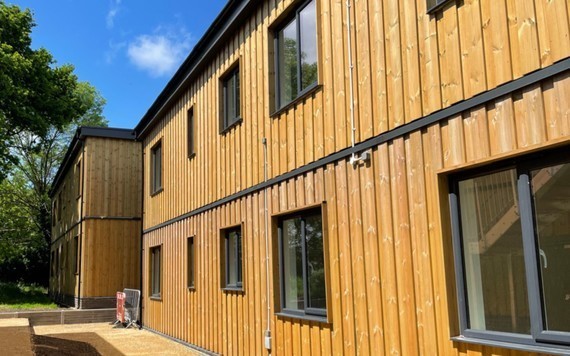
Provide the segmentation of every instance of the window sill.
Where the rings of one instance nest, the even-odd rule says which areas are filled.
[[[562,348],[558,346],[547,346],[526,344],[492,340],[475,338],[471,337],[457,336],[450,339],[455,342],[464,343],[474,344],[486,346],[496,347],[514,350],[529,352],[533,352],[550,354],[555,355],[566,355],[570,354],[570,348]]]
[[[196,153],[194,152],[190,154],[189,153],[188,158],[189,160],[194,159],[192,158],[196,157]]]
[[[195,286],[189,286],[191,287],[187,287],[188,292],[195,292],[196,290]]]
[[[328,325],[332,325],[333,324],[328,321],[327,317],[318,316],[312,315],[303,315],[293,314],[285,312],[279,312],[274,314],[280,318],[294,319],[304,321],[308,321],[317,322]]]
[[[152,297],[151,295],[149,299],[155,301],[160,301],[161,303],[162,299],[160,295],[153,295]]]
[[[272,118],[276,118],[305,99],[310,96],[314,93],[322,89],[323,86],[319,84],[315,84],[309,87],[302,92],[294,99],[290,102],[286,104],[269,115]]]
[[[150,194],[151,197],[153,197],[159,194],[164,191],[164,188],[162,187]]]
[[[245,294],[245,290],[241,287],[226,287],[222,288],[222,291],[228,293],[236,293]]]
[[[224,135],[227,133],[233,128],[239,125],[243,122],[243,119],[240,117],[233,122],[231,124],[224,128],[220,131],[220,135]]]

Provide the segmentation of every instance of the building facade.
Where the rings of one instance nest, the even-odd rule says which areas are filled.
[[[514,355],[570,353],[570,237],[570,52],[569,5],[567,0],[370,1],[366,0],[230,0],[134,130],[142,146],[142,321],[146,328],[215,353],[227,355],[299,354],[426,355]]]
[[[52,200],[52,234],[49,293],[59,303],[78,308],[102,308],[115,306],[115,293],[126,288],[140,289],[140,263],[142,190],[142,159],[141,144],[136,142],[132,130],[82,127],[78,129],[57,174],[50,193]]]
[[[532,353],[570,353],[570,282],[564,270],[569,269],[570,71],[569,7],[567,0],[393,1],[268,1],[230,1],[135,129],[144,149],[143,288],[143,320],[145,327],[196,346],[224,355],[291,354],[511,355]]]

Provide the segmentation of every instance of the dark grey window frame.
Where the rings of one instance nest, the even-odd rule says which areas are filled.
[[[194,109],[192,106],[187,112],[187,149],[188,157],[189,159],[193,158],[196,154],[195,145],[195,140],[194,127],[195,123],[194,116]]]
[[[220,107],[221,111],[220,120],[220,133],[224,134],[228,130],[242,121],[241,112],[241,83],[239,62],[235,62],[229,69],[220,79],[220,96],[221,100]],[[228,89],[229,90],[233,91],[233,97],[234,101],[233,103],[235,110],[235,116],[229,117]]]
[[[570,353],[570,332],[545,331],[542,302],[540,292],[540,279],[538,272],[537,246],[536,246],[534,209],[530,184],[530,170],[537,169],[563,163],[570,163],[570,146],[559,149],[552,149],[496,163],[455,174],[449,175],[449,198],[455,271],[459,321],[461,335],[457,340],[464,338],[475,340],[488,340],[487,344],[495,344],[506,343],[519,346],[526,345],[529,349],[536,348],[547,350],[552,347],[554,352],[564,351]],[[506,332],[475,330],[469,328],[468,302],[466,288],[463,255],[462,230],[460,210],[459,184],[461,180],[483,176],[509,169],[516,169],[517,177],[517,193],[522,233],[526,277],[531,325],[531,334],[519,334]]]
[[[275,82],[275,111],[278,112],[303,97],[308,93],[314,91],[319,85],[318,75],[316,81],[302,90],[302,80],[301,39],[301,28],[300,13],[307,5],[316,0],[306,0],[296,8],[293,15],[285,19],[274,31],[274,54]],[[295,22],[297,38],[296,39],[298,45],[297,48],[297,96],[290,101],[283,103],[281,103],[280,67],[281,55],[279,49],[279,33],[292,22]],[[317,70],[318,72],[319,62],[317,59]],[[316,32],[314,36],[318,38],[318,33]],[[319,31],[317,27],[315,31]]]
[[[162,250],[162,245],[150,247],[150,280],[149,287],[150,297],[154,299],[161,299],[162,281],[162,265],[163,261]],[[156,262],[157,254],[158,256],[158,267]],[[158,272],[154,269],[158,268]]]
[[[157,194],[163,190],[163,179],[164,151],[163,152],[162,138],[152,146],[151,151],[151,165],[150,184],[150,188],[151,196]],[[160,165],[161,166],[157,167],[157,162],[156,158],[158,155],[156,151],[160,148]],[[157,184],[157,177],[160,177],[160,184]]]
[[[194,236],[190,236],[187,240],[187,288],[194,290],[195,288],[195,251]]]
[[[243,244],[242,225],[231,227],[223,230],[224,254],[224,281],[223,290],[232,290],[243,291]],[[235,265],[231,266],[229,262],[229,256],[230,245],[229,234],[236,231],[239,237],[235,239]],[[230,272],[230,268],[236,268],[236,283],[234,284],[230,283],[229,278]]]
[[[326,321],[327,315],[327,309],[311,308],[308,306],[309,300],[308,268],[307,265],[307,254],[305,234],[305,216],[319,215],[323,223],[322,208],[311,208],[278,217],[278,243],[279,265],[279,278],[281,309],[280,314],[301,317],[312,317],[319,321]],[[286,298],[285,293],[284,260],[284,251],[283,247],[284,241],[282,224],[284,220],[296,219],[297,218],[301,219],[301,231],[302,235],[301,239],[304,243],[302,245],[303,282],[304,304],[304,311],[291,309],[284,307]],[[324,231],[322,231],[324,241]],[[323,260],[326,258],[323,255]],[[325,246],[323,240],[323,247]],[[325,278],[325,284],[327,283]]]
[[[452,1],[453,0],[433,0],[434,2],[435,3],[430,6],[430,0],[426,0],[427,9],[427,13],[430,14],[436,11],[441,8],[446,4]]]

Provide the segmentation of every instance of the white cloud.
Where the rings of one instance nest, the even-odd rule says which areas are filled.
[[[156,77],[171,74],[178,66],[182,60],[187,54],[191,45],[191,37],[187,31],[183,28],[179,28],[177,32],[172,31],[159,27],[150,35],[141,35],[128,45],[127,53],[130,60],[134,65],[140,69],[148,72],[151,76]]]
[[[107,28],[110,29],[114,27],[114,19],[119,12],[120,10],[121,0],[112,0],[110,8],[107,14],[106,19]]]

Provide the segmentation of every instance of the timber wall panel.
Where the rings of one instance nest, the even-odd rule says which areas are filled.
[[[441,171],[484,163],[550,146],[570,144],[570,110],[567,101],[570,84],[570,73],[566,72],[555,77],[375,147],[370,164],[353,167],[344,159],[267,188],[269,216],[326,201],[322,222],[325,229],[329,324],[271,316],[272,352],[276,354],[326,355],[330,354],[470,355],[535,355],[531,353],[453,342],[449,339],[458,333],[453,260],[446,189]],[[264,191],[258,191],[187,219],[144,234],[143,321],[146,326],[223,355],[268,354],[263,347],[267,302],[274,311],[279,285],[276,275],[276,227],[270,225],[270,255],[265,254]],[[220,229],[243,223],[244,293],[227,293],[220,289]],[[149,248],[163,245],[162,301],[149,300]],[[188,236],[195,236],[196,288],[190,292],[186,287],[185,243]],[[265,291],[265,264],[267,260],[271,267],[269,297]]]
[[[139,289],[140,283],[140,235],[141,221],[103,220],[88,220],[83,223],[84,227],[82,246],[81,277],[82,282],[80,294],[81,298],[115,296],[116,291],[121,291],[125,288]]]
[[[148,228],[264,181],[262,138],[267,138],[269,179],[350,146],[351,131],[348,62],[348,45],[345,3],[341,1],[317,0],[319,44],[319,83],[323,87],[273,117],[273,30],[276,20],[298,2],[286,1],[260,1],[253,12],[224,44],[214,57],[187,86],[173,104],[164,111],[144,139],[145,167],[144,178],[145,210],[144,229]],[[355,135],[357,143],[489,90],[568,57],[570,50],[568,2],[564,0],[478,0],[452,1],[433,14],[426,14],[425,0],[384,1],[354,0],[351,9],[353,59],[354,63]],[[223,134],[219,133],[220,79],[235,62],[239,62],[241,81],[241,114],[243,121]],[[163,141],[164,165],[164,191],[151,198],[149,191],[150,147],[162,137]],[[194,111],[196,157],[187,159],[187,110],[192,107]],[[99,204],[110,201],[115,191],[103,190]],[[537,135],[549,134],[550,125],[543,125]],[[518,136],[531,144],[538,137]],[[109,164],[103,156],[93,166]],[[526,110],[530,108],[510,107],[505,110]],[[529,133],[534,133],[535,128],[529,127]],[[114,210],[114,205],[103,207]]]

